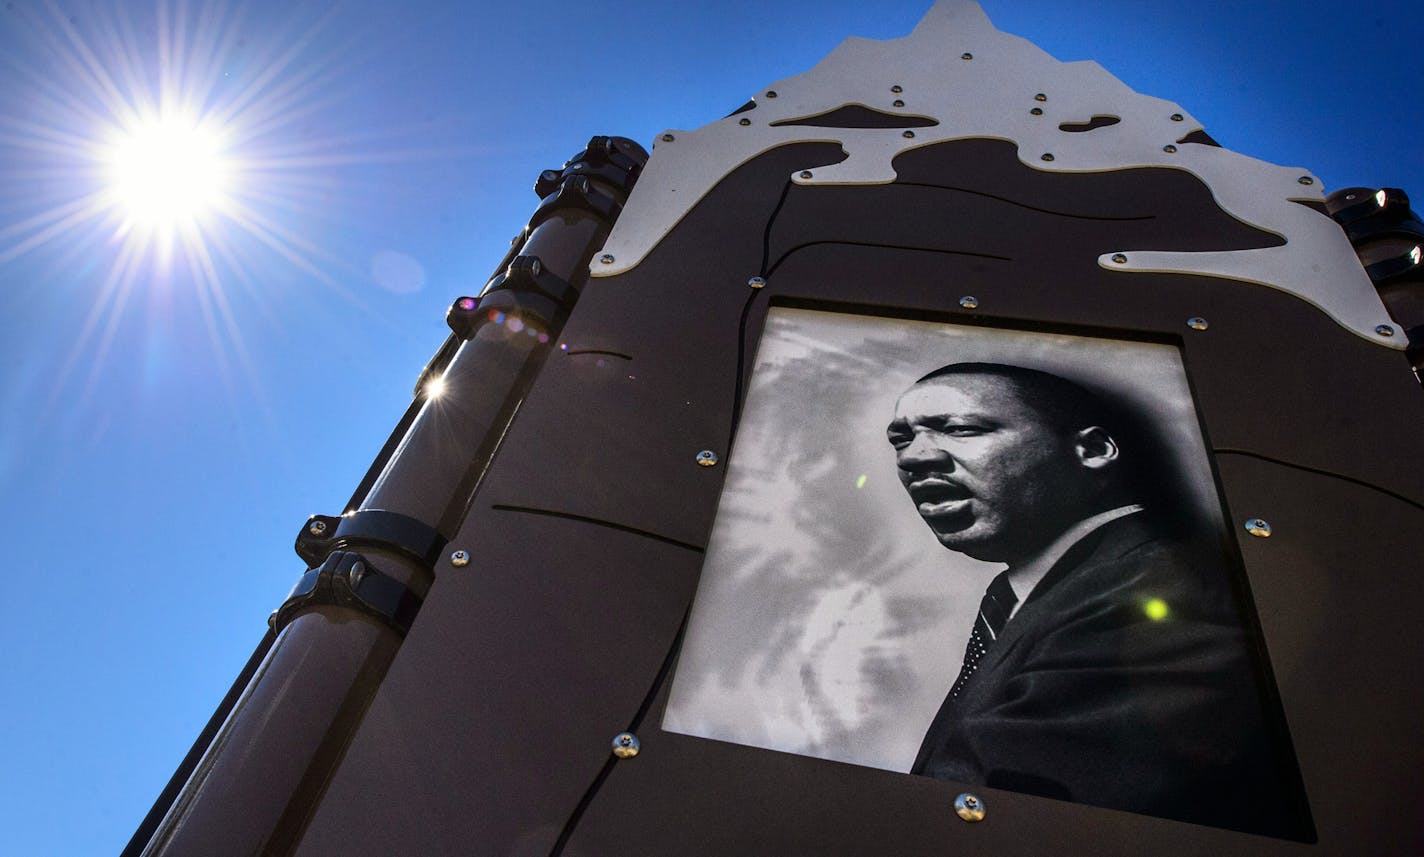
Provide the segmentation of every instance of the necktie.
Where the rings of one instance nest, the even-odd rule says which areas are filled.
[[[981,659],[1001,632],[1017,599],[1010,585],[1005,571],[996,576],[990,584],[982,600],[965,652],[962,668],[950,692],[951,698],[957,698],[976,670]]]

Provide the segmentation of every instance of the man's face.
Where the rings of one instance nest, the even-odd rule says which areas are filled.
[[[901,395],[887,435],[896,452],[900,477],[921,515],[943,545],[977,559],[1013,563],[1033,554],[1083,515],[1087,474],[1080,466],[1069,432],[1051,426],[1030,406],[1021,400],[1013,381],[995,376],[966,374],[946,376],[917,384]]]

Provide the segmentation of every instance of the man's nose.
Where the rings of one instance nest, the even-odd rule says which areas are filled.
[[[916,434],[909,444],[898,451],[897,463],[901,469],[909,471],[922,470],[930,467],[947,471],[953,469],[953,459],[944,449],[924,434]]]

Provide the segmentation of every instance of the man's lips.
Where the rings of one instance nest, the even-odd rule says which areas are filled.
[[[910,483],[907,487],[912,499],[916,502],[919,513],[924,517],[937,517],[962,513],[973,493],[957,482],[937,477],[926,477]]]

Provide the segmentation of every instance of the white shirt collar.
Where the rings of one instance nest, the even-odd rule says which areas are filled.
[[[1069,528],[1038,554],[1008,570],[1008,581],[1018,599],[1009,614],[1010,619],[1019,610],[1050,569],[1076,544],[1094,531],[1112,521],[1144,510],[1141,504],[1132,504],[1101,512],[1079,522]]]

